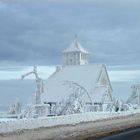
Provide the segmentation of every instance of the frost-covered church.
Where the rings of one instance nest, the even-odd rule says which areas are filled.
[[[45,102],[49,103],[50,105],[55,104],[59,104],[63,103],[65,104],[63,108],[68,109],[68,106],[75,107],[75,103],[80,109],[83,104],[84,104],[84,109],[95,111],[98,111],[107,110],[107,108],[112,102],[112,88],[105,64],[89,64],[88,60],[89,58],[89,52],[82,47],[79,42],[76,38],[69,47],[64,50],[63,53],[63,65],[61,66],[57,66],[56,71],[49,77],[47,81],[46,86],[47,94],[46,92]]]

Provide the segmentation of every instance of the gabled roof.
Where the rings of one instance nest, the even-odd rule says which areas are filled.
[[[94,65],[84,65],[68,66],[64,67],[59,71],[51,76],[50,77],[47,81],[46,86],[46,92],[47,92],[45,96],[45,100],[48,101],[54,102],[57,101],[61,101],[61,100],[66,98],[70,95],[72,91],[71,91],[69,86],[64,84],[67,81],[71,81],[77,83],[81,86],[85,88],[88,92],[89,93],[93,93],[94,90],[100,76],[102,70],[105,66],[101,64],[96,64]]]
[[[75,39],[70,46],[63,51],[63,53],[76,52],[80,52],[88,54],[88,50],[87,52],[81,45],[77,39]]]

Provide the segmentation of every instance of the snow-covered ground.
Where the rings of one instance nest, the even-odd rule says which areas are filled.
[[[0,133],[6,133],[20,131],[25,129],[30,130],[30,129],[34,129],[42,127],[50,127],[60,125],[65,125],[72,124],[72,125],[83,122],[98,121],[105,119],[112,119],[116,117],[118,117],[117,118],[134,114],[140,113],[140,110],[134,110],[136,111],[123,112],[119,113],[103,112],[102,113],[96,112],[92,112],[80,114],[67,115],[63,116],[44,117],[40,118],[32,119],[20,119],[15,121],[11,120],[7,121],[8,120],[0,120]]]

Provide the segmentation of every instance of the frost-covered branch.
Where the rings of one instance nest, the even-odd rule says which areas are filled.
[[[69,87],[68,88],[71,90],[71,93],[66,100],[61,101],[57,108],[57,111],[59,115],[67,114],[71,114],[83,112],[84,111],[84,107],[86,103],[85,104],[85,99],[83,97],[85,94],[88,98],[90,103],[92,104],[92,101],[90,96],[89,95],[87,90],[83,87],[77,83],[72,81],[66,81],[62,84]]]

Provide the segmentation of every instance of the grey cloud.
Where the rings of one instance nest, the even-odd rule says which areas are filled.
[[[91,52],[91,62],[103,63],[110,64],[125,64],[140,63],[139,55],[140,51],[139,47],[140,41],[140,10],[137,8],[140,2],[135,0],[132,3],[132,0],[124,1],[111,2],[110,0],[105,0],[101,2],[95,0],[91,1],[91,0],[86,1],[82,0],[81,3],[79,0],[68,3],[62,0],[59,3],[54,0],[53,1],[47,0],[49,1],[44,0],[38,1],[37,0],[31,1],[23,0],[19,1],[15,0],[6,0],[0,2],[0,62],[5,61],[21,63],[28,64],[61,64],[61,54],[62,50],[70,44],[74,37],[74,34],[77,33],[79,37],[81,44]]]

